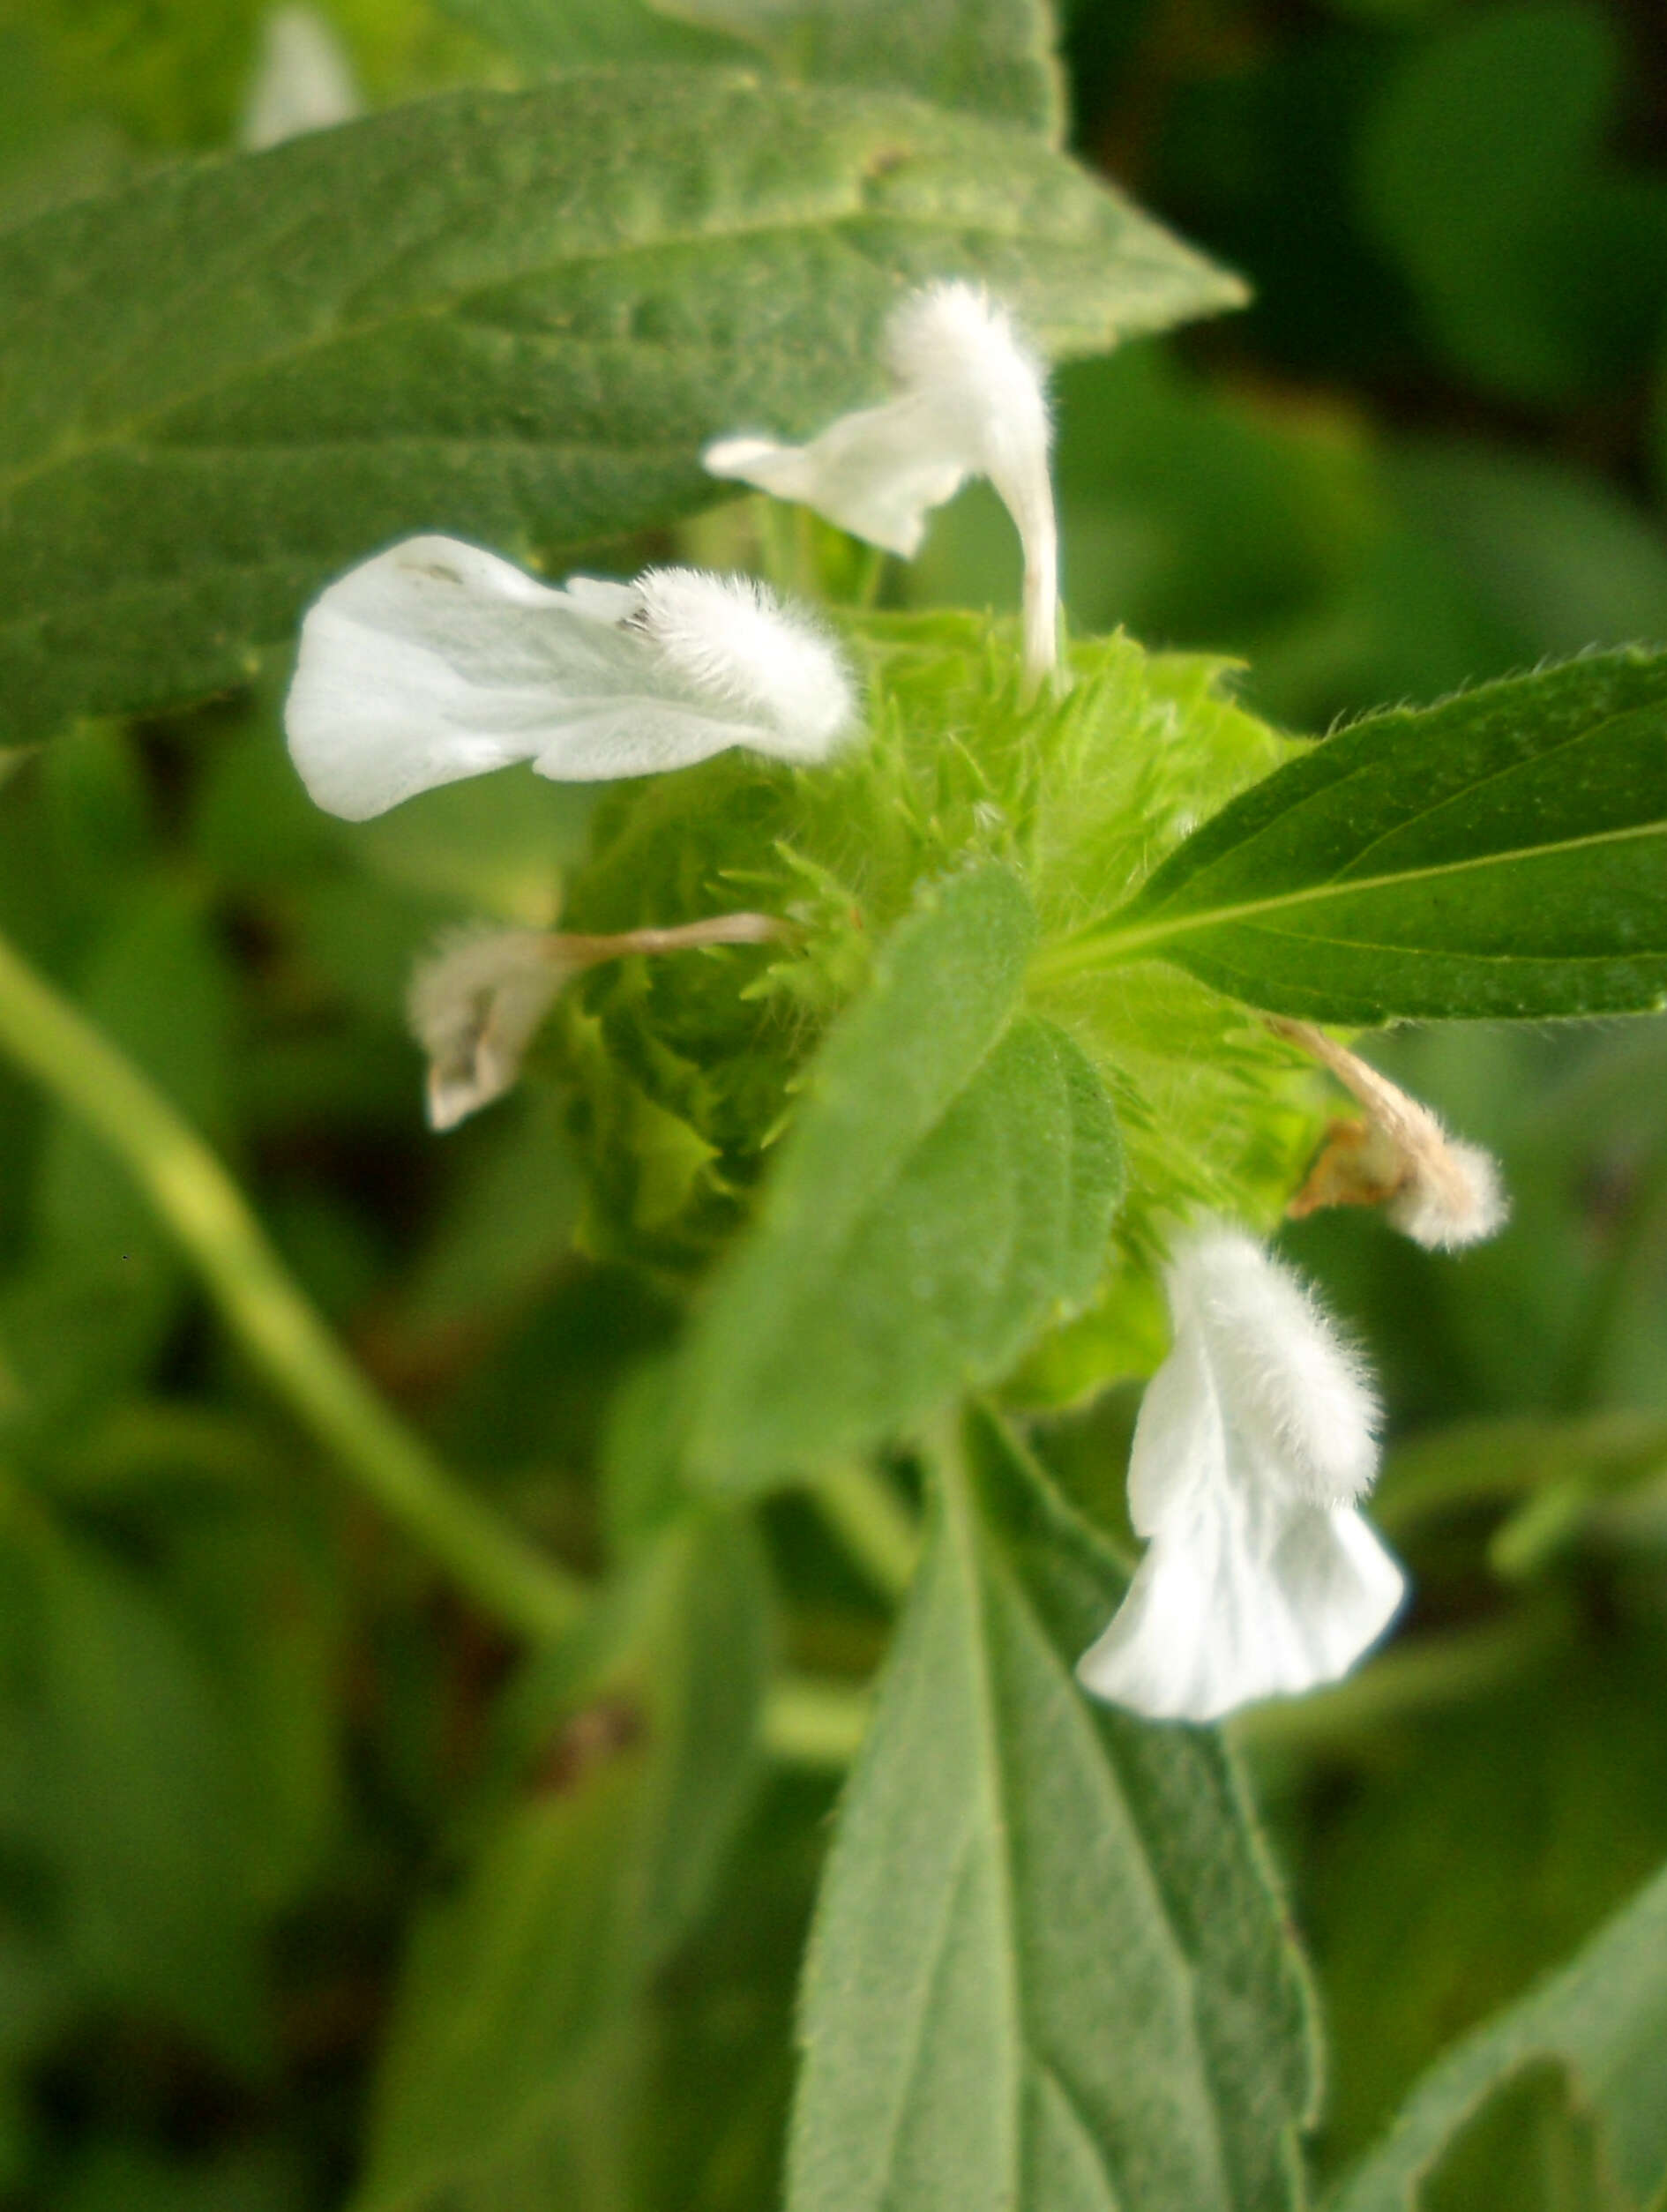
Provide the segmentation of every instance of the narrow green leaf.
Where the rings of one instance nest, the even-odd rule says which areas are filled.
[[[1046,0],[912,0],[901,7],[891,0],[795,0],[785,8],[776,0],[650,0],[657,10],[758,41],[787,74],[809,79],[908,90],[946,108],[963,109],[1022,126],[1057,143],[1065,122],[1061,73],[1054,55],[1054,18]]]
[[[1149,955],[1177,963],[1215,987],[1253,1005],[1324,1020],[1370,1025],[1402,1018],[1573,1016],[1662,1008],[1667,1002],[1667,654],[1633,647],[1491,684],[1428,710],[1379,714],[1326,741],[1229,805],[1170,856],[1127,908],[1066,953],[1073,965]]]
[[[802,2014],[804,2059],[789,2154],[789,2212],[1278,2212],[1300,2201],[1295,2136],[1310,2107],[1312,2062],[1304,1984],[1220,1740],[1206,1731],[1147,1726],[1088,1703],[1073,1681],[1073,1663],[1118,1603],[1124,1578],[1099,1545],[993,1427],[979,1424],[975,1468],[946,1453],[926,1555],[889,1663],[869,1740],[848,1789],[819,1910]]]
[[[932,888],[887,942],[871,988],[835,1028],[817,1064],[754,1229],[720,1281],[695,1331],[685,1369],[688,1462],[698,1477],[721,1488],[750,1487],[884,1439],[973,1383],[995,1379],[1060,1307],[1085,1300],[1096,1284],[1122,1174],[1114,1117],[1098,1076],[1062,1032],[1017,1012],[1035,923],[1022,887],[1008,869],[990,863]]]
[[[594,1628],[586,1651],[555,1654],[514,1695],[508,1803],[486,1820],[483,1839],[460,1890],[428,1911],[407,1964],[374,2104],[367,2175],[358,2201],[366,2212],[422,2206],[443,2186],[462,2186],[531,2157],[613,2047],[648,1975],[697,1919],[746,1801],[757,1765],[759,1708],[767,1670],[767,1578],[757,1535],[747,1522],[697,1514],[668,1531]]]
[[[907,282],[957,272],[987,279],[1052,352],[1078,352],[1237,301],[1239,287],[1032,136],[885,93],[795,88],[711,71],[578,73],[524,94],[447,94],[254,155],[173,168],[116,196],[77,203],[0,238],[0,684],[11,742],[80,711],[151,706],[239,680],[327,577],[406,530],[450,529],[506,549],[556,550],[669,519],[726,494],[698,465],[706,439],[748,425],[796,436],[882,390],[876,340],[885,314]]]
[[[1454,2147],[1484,2101],[1535,2061],[1557,2060],[1567,2068],[1581,2098],[1597,2116],[1602,2163],[1627,2197],[1643,2203],[1667,2186],[1667,1872],[1662,1872],[1562,1970],[1460,2044],[1430,2071],[1412,2093],[1389,2133],[1331,2195],[1327,2212],[1424,2212],[1424,2179]]]

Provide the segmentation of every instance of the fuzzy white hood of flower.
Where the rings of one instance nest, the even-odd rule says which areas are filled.
[[[259,55],[247,95],[238,138],[242,146],[257,151],[356,117],[362,111],[362,101],[348,57],[332,26],[311,7],[295,4],[273,10],[265,19]]]
[[[429,534],[399,543],[334,581],[307,612],[284,717],[291,756],[312,798],[330,813],[363,820],[426,788],[521,761],[555,781],[599,781],[677,769],[737,745],[804,766],[825,760],[853,724],[856,696],[844,661],[831,639],[806,617],[782,609],[761,584],[684,569],[648,569],[629,585],[579,577],[553,588],[490,553],[457,540]]]
[[[702,458],[708,471],[811,507],[856,536],[906,558],[919,550],[927,512],[950,499],[970,477],[987,476],[1013,516],[1025,553],[1025,656],[1033,677],[1052,668],[1057,655],[1058,544],[1049,462],[1050,433],[1044,369],[1019,336],[1007,312],[976,285],[949,280],[905,298],[887,323],[885,354],[898,396],[892,401],[841,417],[808,445],[792,447],[758,435],[725,437],[708,446]]]
[[[1148,1386],[1136,1427],[1128,1482],[1133,1521],[1150,1543],[1121,1608],[1077,1670],[1090,1692],[1150,1717],[1207,1723],[1268,1695],[1298,1693],[1342,1677],[1386,1628],[1404,1596],[1403,1574],[1356,1508],[1376,1473],[1378,1405],[1359,1365],[1300,1283],[1245,1233],[1219,1225],[1194,1233],[1177,1249],[1167,1274],[1174,1348]]]

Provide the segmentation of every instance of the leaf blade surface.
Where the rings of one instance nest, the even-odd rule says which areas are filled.
[[[78,712],[142,710],[237,681],[330,575],[404,533],[437,527],[518,552],[557,549],[659,523],[727,495],[698,464],[707,438],[749,426],[796,436],[878,392],[878,328],[905,284],[951,273],[988,280],[1051,350],[1075,351],[1237,299],[1237,286],[1033,137],[890,94],[788,86],[712,70],[578,72],[523,93],[448,93],[253,155],[178,166],[123,191],[55,212],[0,237],[0,677],[15,741]]]
[[[1651,1009],[1667,1001],[1667,654],[1630,648],[1495,684],[1423,712],[1379,714],[1337,735],[1233,802],[1172,854],[1105,932],[1106,948],[1171,960],[1228,994],[1281,1012],[1365,1026],[1399,1018],[1551,1018]]]
[[[1070,1673],[1077,1652],[1116,1603],[1121,1573],[993,1427],[979,1424],[976,1471],[946,1469],[923,1561],[843,1812],[823,1892],[803,2005],[804,2065],[789,2157],[789,2212],[986,2211],[1021,2203],[1073,2212],[1205,2212],[1229,2206],[1263,2212],[1299,2201],[1294,2141],[1312,2094],[1304,1990],[1217,1738],[1202,1731],[1147,1727],[1086,1703]]]
[[[688,1463],[698,1479],[721,1489],[747,1489],[886,1440],[972,1383],[993,1380],[1058,1307],[1086,1299],[1095,1284],[1122,1176],[1114,1117],[1098,1077],[1064,1033],[1018,1012],[1035,922],[1022,888],[1008,870],[991,864],[948,879],[928,893],[886,945],[871,986],[828,1039],[752,1229],[721,1276],[695,1331],[685,1362]]]

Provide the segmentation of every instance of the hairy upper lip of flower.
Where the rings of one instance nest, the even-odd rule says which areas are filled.
[[[722,437],[707,446],[702,457],[707,470],[812,507],[853,534],[906,558],[918,550],[927,511],[950,498],[970,476],[987,476],[1013,516],[1024,551],[1024,658],[1028,681],[1034,686],[1056,667],[1058,651],[1058,540],[1049,466],[1050,435],[1044,369],[1018,335],[1009,314],[979,286],[953,280],[930,286],[901,301],[887,324],[884,348],[898,395],[891,401],[841,416],[807,445],[795,446],[752,434]]]
[[[854,724],[856,690],[839,646],[812,617],[785,609],[757,581],[676,568],[651,568],[629,585],[577,576],[554,588],[476,546],[429,534],[400,542],[337,579],[307,612],[285,716],[291,756],[318,804],[349,819],[366,819],[422,789],[523,760],[556,780],[593,781],[678,768],[737,744],[802,766],[826,759]]]

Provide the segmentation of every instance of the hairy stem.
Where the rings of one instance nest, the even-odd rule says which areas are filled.
[[[273,1386],[351,1480],[496,1618],[530,1638],[548,1638],[571,1626],[584,1603],[582,1585],[462,1489],[368,1386],[288,1274],[233,1179],[212,1151],[142,1072],[0,938],[0,1047],[101,1139],[123,1162],[199,1275],[224,1319]]]

